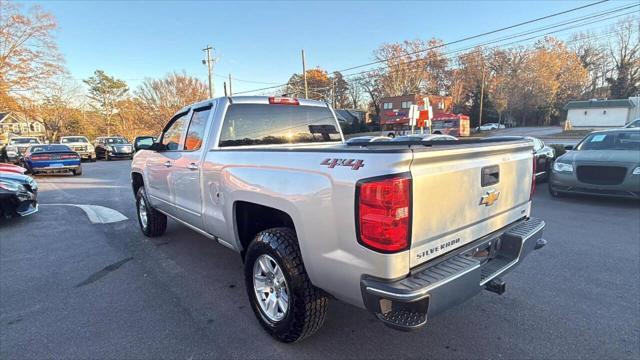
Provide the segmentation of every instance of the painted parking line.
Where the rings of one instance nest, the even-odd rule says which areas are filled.
[[[75,204],[53,203],[55,204],[38,204],[41,206],[72,206],[77,207],[83,210],[92,224],[105,224],[118,222],[128,220],[128,218],[124,215],[118,211],[111,208],[106,207],[97,205]]]

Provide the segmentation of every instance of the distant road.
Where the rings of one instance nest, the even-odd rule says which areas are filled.
[[[545,137],[552,137],[551,135],[558,134],[562,132],[562,128],[558,126],[549,126],[547,127],[516,127],[497,130],[491,132],[492,136],[498,135],[515,136],[522,136]]]

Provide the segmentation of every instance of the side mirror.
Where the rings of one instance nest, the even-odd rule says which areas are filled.
[[[570,151],[574,149],[574,145],[565,145],[564,148],[565,150]]]
[[[155,145],[157,145],[155,137],[151,136],[145,136],[141,137],[137,137],[134,142],[134,147],[135,151],[146,149],[151,150],[157,151],[158,149],[155,148]]]

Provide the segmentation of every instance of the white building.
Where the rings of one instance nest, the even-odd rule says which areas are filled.
[[[640,117],[640,96],[627,99],[621,99],[577,101],[570,101],[564,107],[567,112],[567,120],[573,128],[587,128],[592,129],[621,127],[635,119]]]

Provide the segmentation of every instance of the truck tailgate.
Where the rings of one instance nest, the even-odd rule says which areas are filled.
[[[525,141],[515,141],[469,146],[453,146],[443,151],[434,149],[414,150],[414,159],[410,168],[413,184],[413,210],[410,261],[410,266],[413,267],[444,254],[501,228],[529,214],[531,183],[533,174],[532,143]]]

